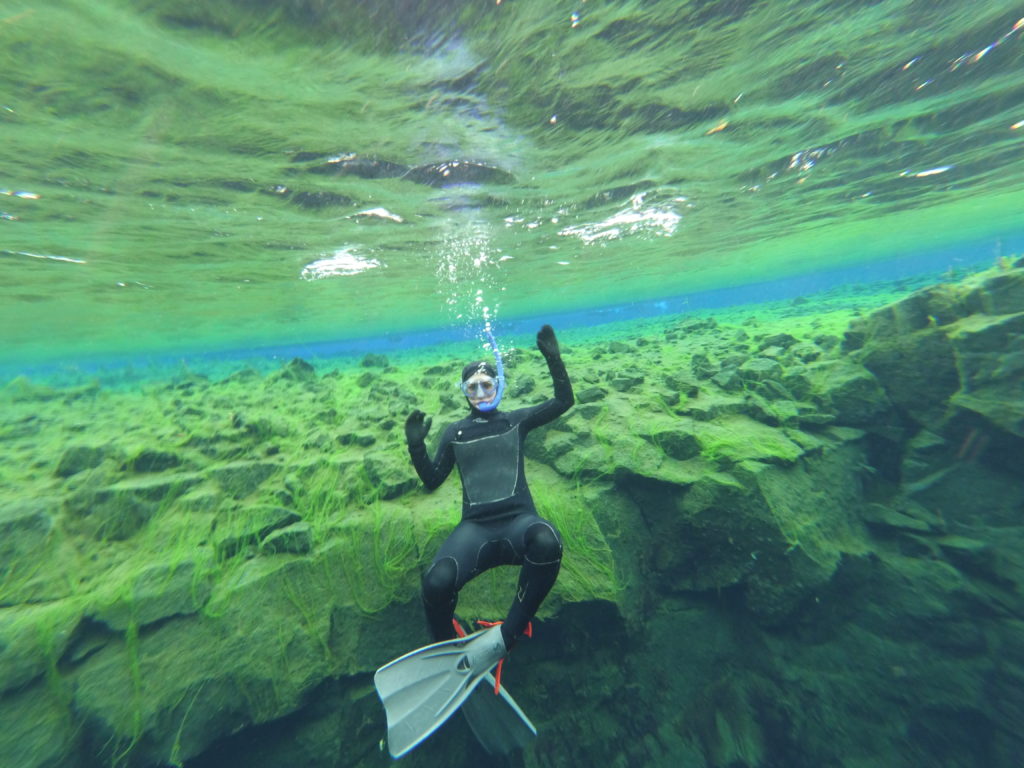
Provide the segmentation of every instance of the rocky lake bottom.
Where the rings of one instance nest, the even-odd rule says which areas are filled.
[[[636,334],[562,341],[577,400],[573,410],[528,440],[527,473],[538,507],[561,528],[566,547],[562,572],[538,619],[535,637],[518,645],[504,678],[540,730],[536,745],[507,761],[524,766],[635,765],[698,768],[1013,767],[1024,748],[1024,261],[1007,261],[985,272],[921,288],[877,309],[819,314],[812,305],[732,322],[704,314],[650,323]],[[427,641],[418,594],[420,573],[459,516],[459,481],[425,494],[407,458],[402,424],[414,407],[434,416],[433,439],[466,408],[454,380],[465,359],[419,362],[371,355],[327,371],[298,358],[269,373],[243,367],[219,379],[187,372],[133,387],[13,380],[0,390],[0,751],[18,768],[120,766],[222,766],[338,768],[386,764],[384,714],[371,683],[376,667]],[[458,717],[403,761],[409,766],[470,765],[486,758]],[[541,355],[525,347],[508,354],[506,408],[529,405],[550,396]],[[466,587],[459,613],[492,618],[505,614],[516,572],[501,568]]]

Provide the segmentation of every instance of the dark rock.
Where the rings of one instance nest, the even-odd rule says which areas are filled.
[[[378,376],[372,372],[366,371],[357,378],[356,382],[359,387],[364,388],[368,387],[377,380]]]
[[[129,470],[138,473],[160,472],[182,465],[182,458],[177,454],[167,451],[145,449],[141,451],[128,461],[127,466]]]
[[[686,376],[677,374],[668,374],[665,378],[665,383],[669,391],[691,398],[696,397],[699,393],[699,387],[697,383]]]
[[[634,347],[627,343],[619,341],[611,341],[608,346],[609,351],[614,354],[629,354],[636,351]]]
[[[408,166],[374,158],[360,156],[353,153],[341,153],[325,159],[319,164],[308,169],[312,173],[335,175],[349,175],[367,179],[396,178],[408,172]],[[308,156],[304,152],[303,157]]]
[[[607,396],[607,392],[602,387],[587,387],[576,394],[576,402],[583,404],[596,402],[603,399]]]
[[[366,476],[375,492],[384,500],[395,499],[415,489],[418,485],[418,478],[410,470],[405,461],[383,452],[376,452],[365,457],[363,463]]]
[[[514,397],[523,397],[533,392],[536,387],[536,380],[531,376],[522,376],[517,378],[514,385],[511,389],[510,394]]]
[[[742,387],[743,379],[736,368],[726,368],[712,377],[712,382],[721,388],[727,391],[737,391]]]
[[[210,470],[209,473],[225,491],[236,498],[243,498],[253,493],[266,480],[279,470],[280,465],[270,461],[237,461]]]
[[[807,363],[812,362],[820,358],[822,354],[822,349],[816,344],[809,342],[803,342],[792,346],[789,350],[790,354],[796,359],[802,362]]]
[[[289,197],[289,201],[306,209],[317,210],[328,207],[346,207],[354,204],[356,200],[346,195],[327,191],[319,190],[317,191],[308,191],[296,192]]]
[[[774,360],[763,357],[755,357],[744,362],[738,369],[739,377],[745,381],[761,381],[771,378],[780,378],[783,374],[782,366]]]
[[[294,358],[274,375],[273,379],[292,381],[308,382],[317,380],[315,370],[312,365],[300,358]]]
[[[369,353],[362,358],[361,365],[364,367],[379,367],[384,368],[388,366],[389,364],[388,358],[382,354]]]
[[[884,421],[891,407],[885,392],[875,377],[867,370],[843,361],[818,363],[812,372],[815,379],[815,391],[825,407],[836,415],[836,423],[851,426],[873,426]]]
[[[644,377],[640,375],[629,375],[620,373],[614,376],[609,383],[612,388],[620,392],[626,392],[631,390],[640,385],[644,382]]]
[[[213,537],[214,548],[219,557],[233,557],[247,547],[257,547],[259,543],[274,531],[290,526],[301,521],[301,517],[295,512],[282,507],[270,505],[250,505],[222,511],[215,522]]]
[[[763,350],[769,347],[775,346],[787,349],[798,341],[795,337],[787,333],[778,333],[766,337],[759,342],[759,350]]]
[[[678,430],[665,430],[644,436],[664,451],[666,455],[676,460],[685,461],[700,454],[701,447],[694,435],[679,428]]]
[[[705,379],[710,378],[718,371],[718,367],[712,364],[707,356],[702,353],[697,353],[692,356],[691,365],[694,375],[699,379]]]
[[[108,454],[108,446],[78,445],[67,447],[59,460],[55,473],[57,476],[67,478],[84,470],[98,467]]]
[[[880,503],[872,503],[865,505],[860,517],[870,526],[877,529],[898,530],[921,532],[930,532],[932,527],[925,522],[901,513],[895,509]]]
[[[307,523],[301,522],[272,532],[262,541],[260,548],[262,552],[270,554],[290,553],[295,554],[307,554],[313,550],[312,527]]]
[[[939,420],[945,412],[950,396],[961,387],[954,349],[945,333],[937,329],[927,329],[913,334],[899,335],[869,343],[858,356],[861,363],[875,375],[894,405],[918,423],[925,425]]]
[[[514,182],[514,176],[498,168],[473,161],[455,160],[446,162],[416,166],[402,176],[411,181],[436,187],[443,187],[462,184],[480,184],[491,183],[502,184]]]
[[[999,315],[1024,312],[1024,270],[1015,270],[990,277],[965,297],[965,304],[972,313],[982,313],[990,315]]]
[[[223,382],[238,383],[248,383],[260,379],[260,374],[257,370],[250,368],[246,368],[235,372],[228,376]]]

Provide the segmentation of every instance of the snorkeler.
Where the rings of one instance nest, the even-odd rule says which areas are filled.
[[[462,519],[436,553],[422,580],[422,599],[434,644],[401,657],[378,670],[374,679],[388,716],[388,743],[393,757],[401,756],[425,739],[470,697],[479,682],[504,658],[527,627],[558,576],[562,553],[561,537],[553,524],[539,516],[526,483],[523,445],[529,431],[552,421],[573,406],[574,396],[553,329],[545,324],[537,334],[537,346],[547,361],[555,396],[538,405],[506,412],[498,410],[505,384],[501,357],[496,343],[488,331],[496,362],[477,361],[463,368],[461,386],[471,411],[465,418],[445,428],[433,461],[428,457],[425,441],[432,419],[417,409],[409,415],[405,427],[409,452],[415,469],[428,490],[439,488],[457,464],[463,487]],[[516,594],[504,622],[460,639],[453,619],[459,592],[468,581],[485,571],[500,565],[521,565]],[[509,728],[530,722],[506,695],[511,707],[495,713],[516,711],[507,720]]]

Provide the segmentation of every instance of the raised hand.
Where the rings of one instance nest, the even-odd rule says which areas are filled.
[[[558,342],[553,329],[550,325],[545,324],[537,333],[537,346],[546,359],[556,358],[560,357],[560,352]]]
[[[405,425],[405,431],[407,442],[411,444],[423,443],[429,431],[432,423],[432,419],[419,410],[414,410],[407,418]]]

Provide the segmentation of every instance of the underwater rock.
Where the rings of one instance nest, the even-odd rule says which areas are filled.
[[[644,383],[644,376],[637,374],[631,374],[620,373],[613,376],[609,381],[609,385],[618,392],[628,392]]]
[[[1024,312],[1024,270],[1017,269],[989,277],[965,296],[964,303],[971,313],[982,313],[990,315],[1003,315]]]
[[[43,553],[54,525],[54,517],[59,508],[57,500],[49,499],[18,500],[0,509],[0,563],[5,571],[18,560],[37,557]]]
[[[694,375],[699,379],[707,379],[712,377],[718,372],[719,368],[712,363],[706,354],[700,353],[695,353],[691,359],[691,367]]]
[[[82,609],[73,601],[57,601],[46,603],[15,606],[0,609],[0,694],[19,688],[40,677],[63,655],[82,617]]]
[[[354,205],[356,201],[347,195],[321,190],[314,191],[300,191],[287,196],[290,202],[304,208],[312,210],[318,210],[329,207],[346,207]]]
[[[274,531],[290,526],[301,521],[301,517],[295,512],[289,509],[272,505],[250,505],[222,512],[215,521],[212,539],[217,557],[232,557],[248,547],[255,547]]]
[[[807,363],[813,362],[821,357],[823,351],[818,345],[811,342],[801,342],[789,348],[789,352],[792,357],[802,362]]]
[[[898,410],[920,424],[927,425],[940,420],[945,413],[949,398],[961,387],[953,346],[944,332],[937,329],[926,329],[918,332],[870,342],[856,357],[874,375]]]
[[[759,340],[758,350],[762,351],[770,347],[779,347],[783,349],[787,349],[798,342],[797,338],[787,333],[776,333]]]
[[[360,363],[362,367],[376,367],[385,368],[389,366],[388,358],[384,354],[368,353],[363,358]]]
[[[87,445],[73,445],[65,449],[58,463],[55,473],[58,477],[66,478],[88,469],[94,468],[100,465],[108,454],[109,450],[108,446]]]
[[[408,166],[374,158],[361,156],[354,153],[338,153],[329,157],[317,156],[312,153],[298,153],[292,162],[302,162],[320,158],[321,163],[308,169],[311,173],[335,175],[350,175],[365,179],[395,178],[404,175],[408,170]]]
[[[145,473],[160,472],[180,466],[183,462],[182,458],[177,454],[169,451],[149,449],[144,449],[127,461],[127,470],[138,473]]]
[[[57,399],[62,396],[59,391],[51,387],[34,383],[27,376],[18,376],[9,382],[0,393],[5,398],[15,402],[28,402],[32,401],[45,402]]]
[[[719,387],[727,391],[737,391],[742,388],[743,380],[739,372],[736,368],[730,367],[722,370],[711,377],[711,381]]]
[[[364,456],[363,465],[366,475],[374,490],[382,499],[387,500],[397,498],[415,489],[419,484],[418,480],[408,466],[406,461],[400,460],[389,453],[378,452]]]
[[[536,387],[536,379],[530,375],[525,375],[516,378],[515,382],[510,389],[510,395],[517,398],[526,396],[533,392]]]
[[[636,351],[635,347],[627,343],[613,339],[608,345],[608,351],[613,354],[631,354]]]
[[[869,371],[846,361],[839,360],[813,364],[807,368],[813,382],[813,391],[824,410],[834,413],[838,424],[857,427],[877,425],[886,421],[891,410],[891,406],[881,385]]]
[[[745,361],[739,366],[738,373],[741,379],[746,382],[780,378],[783,374],[783,368],[778,362],[772,359],[764,357],[756,357]]]
[[[503,184],[515,182],[514,177],[509,173],[496,167],[473,161],[453,160],[444,162],[422,165],[411,168],[401,177],[411,181],[435,187],[443,187],[464,184]]]
[[[974,315],[960,322],[952,329],[949,337],[955,350],[962,387],[952,398],[953,405],[981,415],[993,429],[1005,430],[1017,437],[1024,437],[1024,313],[992,317],[985,315]]]
[[[108,486],[97,488],[87,486],[65,498],[64,506],[70,528],[97,540],[108,539],[123,540],[137,533],[161,508],[165,508],[190,488],[202,482],[203,478],[200,474],[185,473],[173,475],[147,475],[118,482]]]
[[[316,373],[314,367],[306,361],[296,357],[268,378],[272,381],[282,380],[286,381],[309,382],[316,381]]]
[[[65,699],[66,693],[36,684],[0,698],[0,719],[5,725],[0,731],[0,752],[6,765],[19,768],[77,768],[82,765],[76,753],[81,725],[75,721]]]
[[[182,562],[150,564],[132,578],[124,593],[102,601],[91,609],[89,615],[114,630],[125,631],[133,624],[142,627],[171,617],[193,614],[200,610],[210,595],[211,587],[207,579],[203,577],[201,568],[193,558]]]
[[[693,434],[688,431],[679,429],[675,430],[664,430],[641,435],[661,449],[669,457],[678,461],[684,461],[699,455],[701,451],[701,445]]]
[[[592,386],[581,390],[576,395],[576,402],[583,404],[592,403],[604,399],[607,395],[607,391],[600,387]]]
[[[923,532],[930,532],[933,528],[927,522],[904,514],[886,505],[877,503],[870,503],[864,507],[861,517],[868,525],[875,528]]]
[[[308,523],[300,522],[272,532],[261,542],[260,549],[263,553],[274,554],[287,553],[298,554],[307,554],[313,550],[312,527]]]
[[[209,474],[228,494],[238,499],[245,498],[257,490],[261,484],[277,472],[281,468],[278,463],[270,461],[237,461],[207,470]]]

